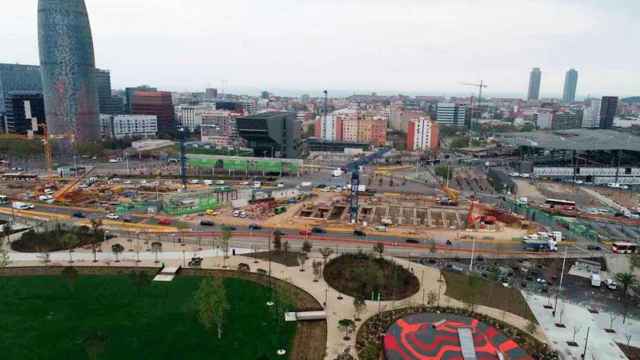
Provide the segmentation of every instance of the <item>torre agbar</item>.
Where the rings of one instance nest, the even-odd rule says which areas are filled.
[[[40,61],[46,113],[47,126],[50,137],[63,138],[80,143],[99,140],[99,120],[95,70],[95,62],[91,30],[87,11],[84,0],[38,0],[38,30]]]

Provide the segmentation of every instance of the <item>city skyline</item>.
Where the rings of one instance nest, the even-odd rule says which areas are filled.
[[[377,1],[365,3],[358,0],[348,1],[338,14],[330,11],[333,3],[322,4],[282,1],[266,4],[246,0],[213,9],[205,1],[195,1],[187,5],[177,3],[149,6],[148,0],[102,2],[87,0],[93,28],[98,67],[111,69],[114,89],[148,83],[163,89],[175,91],[192,91],[211,87],[254,94],[263,89],[287,95],[306,93],[319,95],[323,88],[342,95],[374,91],[382,94],[397,93],[433,95],[470,95],[474,90],[463,87],[460,82],[485,80],[489,85],[487,96],[511,96],[526,97],[528,68],[540,67],[545,74],[540,97],[561,97],[565,70],[574,67],[581,70],[581,84],[577,97],[604,95],[630,96],[640,93],[638,76],[633,69],[634,49],[619,42],[633,42],[638,25],[629,8],[640,7],[632,2],[619,1],[617,6],[605,7],[603,2],[523,2],[516,4],[494,0],[501,7],[482,6],[461,1],[423,3],[407,0],[404,8]],[[15,3],[8,10],[16,14],[0,26],[6,37],[0,46],[4,62],[37,63],[35,3]],[[609,38],[602,51],[594,53],[589,48],[600,38]],[[169,33],[157,30],[157,24],[169,19],[175,25]],[[465,46],[451,48],[449,43],[462,41]],[[540,15],[526,19],[520,15],[529,12]],[[605,30],[595,35],[590,31],[597,26]],[[461,29],[454,26],[457,21],[470,25]],[[480,27],[482,36],[466,30]],[[484,7],[491,9],[490,16],[482,16]],[[553,24],[565,18],[562,28]],[[317,13],[331,14],[323,17],[313,17]],[[425,31],[443,36],[425,36]]]

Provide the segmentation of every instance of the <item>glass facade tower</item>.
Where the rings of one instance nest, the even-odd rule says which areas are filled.
[[[55,137],[63,137],[81,143],[99,140],[99,121],[95,71],[95,62],[92,37],[88,15],[84,0],[38,0],[38,26],[39,46],[42,81],[46,112],[46,117],[49,134]]]

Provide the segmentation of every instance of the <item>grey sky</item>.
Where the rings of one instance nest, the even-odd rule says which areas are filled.
[[[561,93],[564,73],[573,66],[579,71],[578,95],[640,95],[640,2],[636,0],[247,0],[214,1],[210,0],[85,0],[89,9],[93,32],[97,66],[111,70],[113,86],[117,88],[145,83],[171,90],[200,90],[207,86],[237,90],[274,89],[317,93],[324,88],[350,91],[409,92],[433,95],[448,94],[470,94],[475,89],[462,86],[459,82],[484,80],[489,84],[488,95],[511,95],[525,96],[530,68],[542,68],[542,96],[557,96]],[[36,0],[21,0],[4,3],[0,25],[0,62],[38,63]]]

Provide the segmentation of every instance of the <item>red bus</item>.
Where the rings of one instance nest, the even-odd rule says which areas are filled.
[[[633,243],[627,242],[614,242],[612,246],[612,252],[616,253],[617,254],[628,254],[635,253],[637,249],[637,245]]]
[[[573,201],[562,200],[556,199],[546,199],[545,204],[551,208],[561,208],[567,210],[575,210],[577,204]]]

